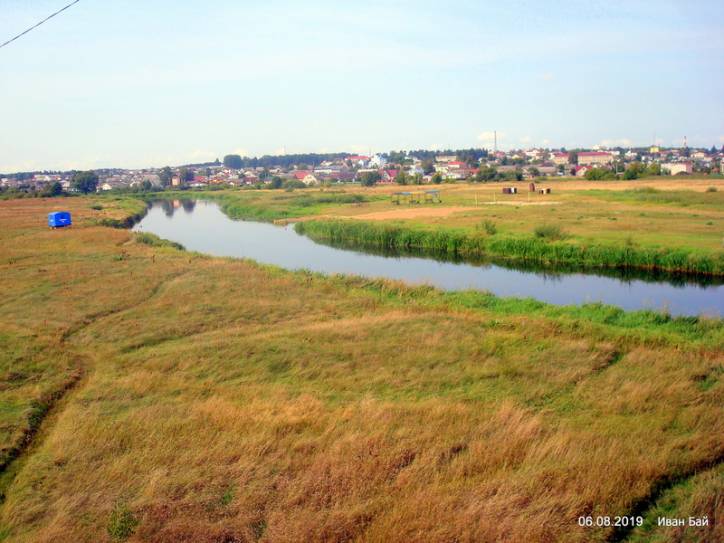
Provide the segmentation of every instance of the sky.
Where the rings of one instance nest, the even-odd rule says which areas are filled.
[[[252,156],[265,154],[344,151],[362,153],[407,149],[492,148],[492,132],[497,131],[499,148],[621,146],[660,144],[679,147],[686,135],[689,146],[724,146],[724,2],[714,1],[469,1],[329,2],[319,1],[84,0],[0,50],[0,172],[111,167],[155,167],[205,161],[233,153]],[[13,37],[71,0],[0,0],[0,42]]]

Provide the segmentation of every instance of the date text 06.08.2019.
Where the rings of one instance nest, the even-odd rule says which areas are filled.
[[[642,525],[644,521],[643,517],[639,516],[580,516],[577,521],[579,526],[586,527],[638,527]]]

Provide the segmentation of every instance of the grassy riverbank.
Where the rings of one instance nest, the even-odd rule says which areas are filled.
[[[724,183],[718,180],[648,180],[644,182],[614,182],[546,181],[545,185],[554,188],[551,195],[527,194],[499,195],[501,184],[440,186],[443,203],[393,206],[389,195],[401,187],[393,186],[369,188],[351,187],[297,191],[183,191],[162,193],[163,198],[199,197],[216,200],[231,218],[261,220],[301,220],[310,222],[298,228],[315,239],[371,249],[420,251],[436,256],[504,259],[554,268],[579,269],[649,270],[720,277],[724,272],[724,248],[721,241],[724,224]],[[404,187],[411,192],[422,188]]]
[[[0,306],[0,359],[5,377],[0,392],[6,450],[31,422],[35,426],[30,445],[4,474],[0,532],[6,541],[269,541],[414,540],[601,541],[633,537],[640,541],[674,541],[680,534],[646,528],[621,535],[609,529],[579,527],[578,516],[626,514],[634,509],[648,518],[657,511],[721,517],[722,401],[724,326],[720,319],[678,318],[647,312],[628,313],[597,305],[564,309],[526,300],[505,300],[478,293],[448,293],[385,282],[288,272],[243,261],[203,257],[123,230],[100,226],[102,219],[124,220],[134,205],[106,198],[0,201],[0,262],[5,290]],[[45,227],[45,213],[60,206],[73,211],[74,228],[52,231]],[[720,526],[683,530],[689,539],[713,540],[722,535]],[[33,407],[40,397],[51,402],[38,418]]]
[[[577,267],[583,269],[607,268],[612,269],[636,269],[719,276],[724,275],[724,252],[714,256],[698,251],[682,249],[649,248],[628,244],[622,246],[600,245],[579,245],[565,242],[560,229],[556,227],[540,228],[530,238],[500,237],[491,229],[487,233],[484,228],[477,232],[458,230],[425,229],[396,225],[348,220],[316,220],[297,223],[295,230],[317,241],[328,242],[354,247],[401,251],[415,251],[430,255],[479,259],[494,257],[515,261],[530,262],[554,268],[558,266]]]

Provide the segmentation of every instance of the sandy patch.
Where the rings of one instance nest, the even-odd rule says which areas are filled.
[[[425,217],[447,217],[456,213],[474,210],[477,207],[463,206],[450,206],[446,207],[402,207],[386,211],[380,211],[355,215],[349,215],[341,217],[347,219],[378,220],[411,219]]]
[[[537,202],[521,201],[492,201],[488,202],[480,202],[480,205],[497,205],[520,206],[540,206],[557,205],[562,203],[559,201],[541,201]]]

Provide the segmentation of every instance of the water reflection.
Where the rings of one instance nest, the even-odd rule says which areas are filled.
[[[530,297],[549,303],[561,305],[601,302],[629,310],[642,309],[665,309],[676,315],[694,315],[703,314],[721,316],[724,312],[724,286],[710,279],[628,271],[622,274],[610,271],[586,273],[558,268],[554,270],[530,264],[491,262],[463,262],[458,260],[423,258],[418,255],[367,250],[363,252],[338,245],[323,245],[296,233],[292,226],[280,227],[265,223],[230,220],[214,202],[182,200],[178,206],[177,201],[153,203],[146,216],[134,229],[152,232],[163,238],[181,243],[189,249],[217,256],[244,257],[290,269],[306,269],[317,272],[351,274],[400,280],[413,284],[430,284],[445,290],[460,290],[471,289],[488,291],[500,296]],[[176,213],[178,208],[183,208],[185,213]]]

